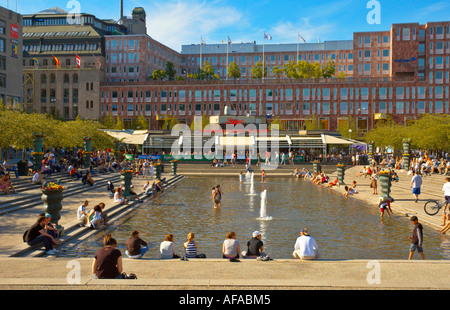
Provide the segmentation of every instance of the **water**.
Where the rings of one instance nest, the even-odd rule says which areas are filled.
[[[167,233],[174,233],[177,252],[183,254],[182,244],[186,241],[187,234],[191,231],[195,233],[195,239],[199,244],[199,252],[205,254],[209,258],[220,258],[222,244],[227,232],[234,231],[243,250],[255,229],[261,231],[265,252],[274,258],[292,258],[293,248],[300,229],[306,227],[318,243],[321,259],[407,259],[409,252],[409,238],[413,227],[407,217],[395,214],[389,218],[380,219],[377,207],[351,197],[346,199],[333,190],[314,185],[307,181],[294,178],[269,178],[266,183],[254,183],[254,189],[258,196],[248,196],[251,183],[240,183],[237,177],[218,177],[189,177],[153,201],[141,204],[140,208],[109,230],[119,243],[118,248],[125,252],[125,243],[131,231],[135,229],[140,231],[141,238],[149,243],[150,250],[145,257],[159,258],[159,245]],[[440,234],[433,228],[424,225],[424,252],[427,259],[450,259],[450,238]],[[66,249],[65,256],[76,257],[93,257],[96,250],[102,246],[102,238],[106,232],[102,232],[77,246]],[[224,194],[220,208],[214,209],[211,197],[211,187],[220,184]],[[257,197],[266,189],[265,211],[271,220],[261,220],[261,199]],[[417,251],[413,259],[420,259]]]

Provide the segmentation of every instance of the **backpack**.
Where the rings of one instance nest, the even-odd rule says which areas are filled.
[[[27,239],[26,241],[29,229],[28,231],[28,229],[24,232],[23,237],[23,242],[27,242]]]

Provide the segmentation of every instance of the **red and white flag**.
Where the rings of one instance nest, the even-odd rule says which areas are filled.
[[[81,62],[81,60],[79,56],[78,55],[74,55],[76,56],[76,60],[78,68],[80,68]]]

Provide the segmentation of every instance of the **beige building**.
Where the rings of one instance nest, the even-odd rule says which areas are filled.
[[[14,12],[3,7],[0,7],[0,103],[5,106],[14,107],[19,107],[22,102],[22,57],[22,16]]]
[[[73,17],[63,10],[55,7],[32,15],[24,15],[23,20],[23,70],[24,108],[28,111],[35,111],[39,113],[48,113],[54,116],[65,119],[75,119],[78,115],[86,119],[99,119],[99,84],[105,80],[105,57],[104,36],[110,34],[126,34],[126,29],[112,20],[101,20],[90,14],[81,14]]]

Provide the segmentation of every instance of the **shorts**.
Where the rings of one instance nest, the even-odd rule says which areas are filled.
[[[419,195],[420,193],[420,187],[418,188],[413,188],[412,193],[413,194]]]
[[[411,244],[410,247],[410,251],[413,252],[417,249],[418,252],[421,253],[423,252],[423,248],[418,246],[419,245],[413,244]]]
[[[450,196],[445,196],[444,199],[445,197],[445,202],[446,204],[450,204]]]

